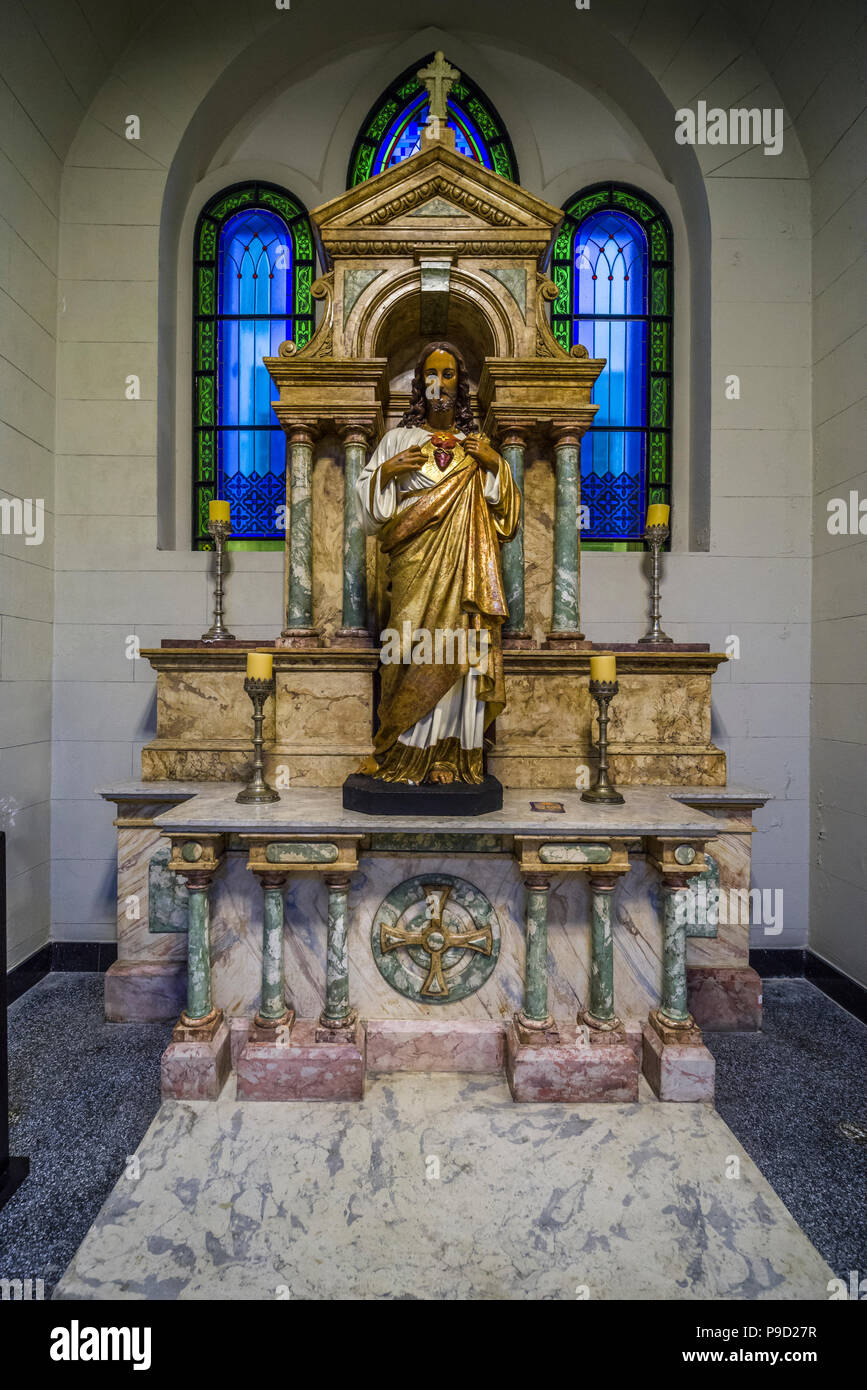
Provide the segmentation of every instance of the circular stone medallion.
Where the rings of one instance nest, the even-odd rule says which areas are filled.
[[[495,969],[500,949],[500,927],[494,908],[485,895],[466,880],[451,875],[427,873],[406,880],[390,891],[376,912],[371,929],[371,947],[376,964],[386,981],[399,993],[420,1003],[448,1004],[464,998],[478,990]]]

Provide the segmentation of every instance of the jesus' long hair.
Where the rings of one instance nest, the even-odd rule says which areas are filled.
[[[463,356],[454,344],[446,341],[438,341],[427,345],[418,359],[412,383],[410,405],[400,421],[402,427],[424,426],[426,419],[426,389],[424,375],[424,366],[431,354],[437,351],[450,353],[455,359],[458,369],[458,376],[454,416],[455,428],[464,433],[470,433],[475,429],[470,402],[469,377]]]

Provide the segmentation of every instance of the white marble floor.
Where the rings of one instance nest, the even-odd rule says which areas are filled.
[[[402,1074],[369,1079],[363,1103],[237,1103],[232,1078],[218,1103],[164,1102],[139,1148],[140,1176],[119,1181],[56,1290],[55,1297],[95,1299],[664,1299],[809,1299],[826,1297],[831,1271],[711,1106],[659,1103],[646,1096],[638,1105],[514,1105],[501,1077]]]

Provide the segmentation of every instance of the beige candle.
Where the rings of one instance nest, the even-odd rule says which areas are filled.
[[[248,678],[269,681],[273,675],[273,657],[271,653],[261,652],[248,652],[246,672]]]
[[[663,525],[669,525],[670,507],[664,504],[653,504],[648,507],[646,522],[646,526]]]
[[[612,682],[616,681],[616,657],[612,654],[605,654],[590,657],[590,680]]]
[[[209,502],[209,520],[212,522],[230,522],[230,503],[224,500],[214,499]]]

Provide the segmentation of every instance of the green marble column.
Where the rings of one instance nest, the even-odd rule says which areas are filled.
[[[543,1030],[553,1025],[553,1020],[548,1010],[547,912],[550,880],[537,875],[531,875],[524,880],[527,892],[525,915],[526,950],[525,965],[524,1005],[518,1017],[518,1023],[532,1030]]]
[[[350,1005],[349,996],[348,939],[348,909],[347,902],[350,880],[348,875],[325,875],[325,881],[328,891],[328,908],[326,958],[326,992],[325,1007],[320,1017],[320,1027],[326,1030],[335,1029],[350,1030],[354,1025],[356,1016]]]
[[[524,524],[523,509],[524,487],[524,464],[526,441],[525,432],[518,430],[507,430],[504,435],[501,451],[509,466],[516,486],[521,497],[521,520],[518,531],[514,538],[502,547],[502,566],[509,616],[502,631],[508,635],[525,635],[524,548]]]
[[[188,935],[187,944],[188,962],[187,1007],[181,1019],[182,1024],[193,1026],[210,1022],[215,1013],[212,1000],[210,949],[210,916],[209,893],[213,875],[210,871],[188,872],[184,877],[189,894],[188,901]]]
[[[290,490],[287,623],[287,631],[312,630],[313,620],[312,589],[312,500],[311,489],[313,437],[308,428],[296,427],[289,431],[289,461]]]
[[[556,442],[556,477],[553,576],[552,634],[580,637],[579,596],[579,529],[580,475],[580,434],[575,428],[558,431]]]
[[[686,1027],[692,1022],[687,1003],[686,928],[686,923],[677,921],[677,893],[686,886],[686,878],[664,878],[662,885],[663,907],[663,964],[662,997],[658,1015],[661,1021],[675,1027]]]
[[[356,501],[356,483],[364,467],[368,440],[367,430],[363,426],[353,425],[345,428],[343,434],[344,449],[343,576],[342,629],[348,632],[355,630],[366,634],[367,608],[367,576],[366,541]]]
[[[589,1006],[579,1020],[593,1027],[607,1031],[620,1027],[620,1021],[614,1010],[614,960],[612,926],[612,898],[617,878],[591,875],[592,916]]]
[[[259,874],[264,896],[261,1002],[255,1021],[256,1026],[270,1028],[288,1021],[290,1013],[285,1001],[285,986],[283,952],[285,874]]]

